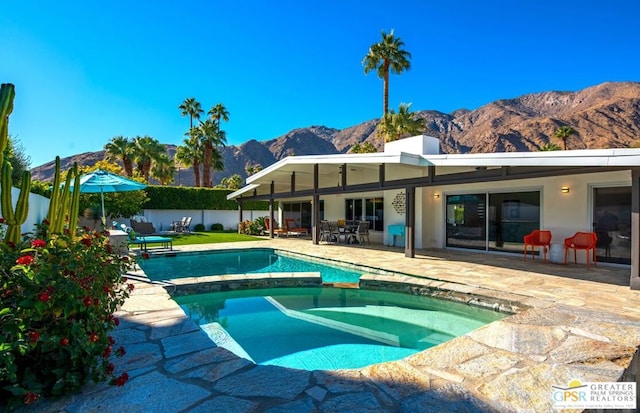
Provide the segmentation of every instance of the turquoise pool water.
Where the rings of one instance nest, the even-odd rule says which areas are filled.
[[[251,290],[193,295],[174,298],[185,311],[209,336],[216,344],[258,364],[282,366],[307,370],[357,368],[376,363],[400,359],[467,333],[488,323],[503,318],[504,314],[444,300],[387,292],[333,288],[289,288],[285,289]]]
[[[278,272],[320,272],[323,282],[357,282],[363,273],[343,267],[325,264],[279,255],[275,250],[266,248],[258,249],[243,249],[190,253],[168,254],[153,256],[146,260],[138,260],[137,263],[151,280],[156,281],[187,277],[193,277],[213,275]]]

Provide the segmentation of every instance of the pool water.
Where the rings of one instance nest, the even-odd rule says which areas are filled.
[[[372,364],[400,359],[467,333],[488,323],[503,318],[505,314],[439,299],[387,292],[336,288],[289,288],[285,289],[250,290],[193,295],[173,298],[216,344],[258,364],[281,366],[308,370],[358,368]]]
[[[324,264],[277,254],[272,248],[259,249],[245,249],[157,255],[145,260],[138,260],[137,263],[152,281],[156,281],[179,278],[215,275],[257,273],[290,272],[320,272],[323,282],[357,282],[363,273],[344,267]]]

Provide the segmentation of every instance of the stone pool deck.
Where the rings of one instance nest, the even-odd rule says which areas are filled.
[[[53,412],[94,412],[111,411],[144,412],[440,412],[552,412],[552,385],[567,386],[570,381],[638,381],[638,360],[636,350],[640,344],[640,293],[628,289],[629,269],[601,265],[588,271],[584,265],[543,264],[541,260],[523,262],[519,256],[420,250],[415,259],[406,259],[400,249],[375,246],[314,245],[310,242],[296,239],[277,239],[266,241],[175,248],[181,250],[263,247],[272,247],[317,257],[386,269],[386,274],[366,277],[371,287],[423,289],[433,295],[520,311],[513,315],[443,344],[399,361],[379,364],[360,369],[310,372],[270,366],[257,366],[213,344],[171,299],[165,287],[134,276],[130,277],[136,288],[119,313],[121,324],[113,335],[127,350],[126,356],[117,360],[116,373],[127,371],[131,380],[123,387],[89,386],[80,394],[54,401],[44,401],[24,411]]]

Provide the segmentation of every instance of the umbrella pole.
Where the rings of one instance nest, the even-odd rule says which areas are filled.
[[[106,218],[104,204],[104,198],[103,187],[101,186],[101,198],[102,216],[102,221],[103,229],[106,228]]]

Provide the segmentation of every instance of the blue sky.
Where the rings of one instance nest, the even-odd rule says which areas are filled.
[[[94,2],[70,0],[66,1],[3,1],[0,7],[0,82],[16,84],[15,110],[10,119],[10,134],[18,138],[34,167],[61,157],[102,149],[113,136],[149,135],[164,143],[181,144],[189,123],[176,107],[187,97],[197,97],[205,110],[221,101],[230,112],[230,121],[224,124],[229,144],[240,144],[250,139],[269,140],[301,126],[322,125],[342,129],[380,116],[382,112],[382,82],[373,72],[365,76],[361,62],[370,45],[380,40],[382,31],[394,29],[412,55],[410,71],[390,78],[390,108],[397,108],[400,102],[412,103],[412,110],[437,110],[447,113],[460,108],[474,109],[495,100],[550,90],[574,91],[608,81],[640,81],[640,4],[637,0],[585,1],[406,1],[215,1],[211,0]]]

